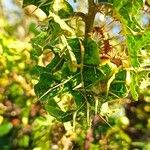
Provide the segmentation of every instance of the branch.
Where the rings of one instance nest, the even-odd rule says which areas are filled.
[[[74,12],[73,16],[76,17],[81,17],[83,20],[84,22],[86,19],[87,15],[81,12]]]
[[[88,12],[85,22],[85,37],[89,37],[92,35],[90,35],[92,31],[94,21],[96,13],[96,8],[95,10],[96,7],[94,6],[96,6],[94,2],[94,0],[88,0]]]
[[[88,7],[94,5],[94,0],[88,0]]]
[[[108,9],[108,11],[112,8],[112,4],[111,3],[103,2],[98,3],[100,4],[96,4],[95,5],[94,0],[88,0],[88,12],[85,22],[85,37],[89,37],[91,36],[92,28],[93,30],[93,25],[96,13],[99,12],[104,13],[102,12],[103,10],[103,9],[107,11]]]

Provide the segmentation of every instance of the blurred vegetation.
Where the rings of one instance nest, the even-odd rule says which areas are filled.
[[[83,73],[85,85],[89,91],[87,93],[88,102],[91,106],[90,109],[89,126],[85,116],[87,109],[82,92],[78,93],[81,87],[79,76],[75,74],[76,70],[79,74],[79,69],[70,64],[70,60],[65,59],[70,57],[72,62],[81,63],[81,55],[79,55],[81,41],[80,38],[84,35],[83,27],[83,23],[79,17],[76,23],[74,19],[70,21],[65,18],[72,17],[74,11],[71,5],[66,1],[45,1],[41,2],[24,0],[25,1],[1,0],[0,3],[0,150],[72,150],[70,149],[79,150],[84,149],[97,150],[104,149],[124,150],[133,149],[150,150],[150,73],[149,69],[150,63],[149,59],[150,53],[149,41],[150,35],[149,26],[150,22],[141,24],[146,30],[147,36],[141,37],[135,36],[128,36],[129,49],[136,43],[135,50],[142,46],[137,41],[137,37],[144,46],[140,53],[141,57],[137,59],[135,54],[131,52],[131,61],[134,68],[140,62],[140,69],[136,77],[134,70],[130,77],[137,78],[133,82],[131,87],[133,92],[129,92],[128,86],[126,87],[124,78],[126,71],[121,68],[115,75],[108,92],[105,86],[105,82],[108,82],[108,78],[112,76],[112,64],[115,64],[115,70],[120,64],[112,60],[116,57],[112,57],[111,63],[105,63],[98,68],[96,65],[100,63],[98,51],[95,41],[98,43],[100,42],[96,34],[93,35],[94,40],[87,39],[82,43],[87,51],[84,59],[85,67]],[[47,95],[42,96],[49,88],[54,87],[74,74],[75,78],[70,78],[64,88],[57,89]],[[143,17],[148,15],[150,11],[147,1],[144,10]],[[78,27],[75,32],[76,38],[69,38],[72,31],[71,25],[74,27]],[[64,44],[71,48],[71,52],[64,55]],[[55,13],[50,16],[55,20],[46,20],[50,10]],[[77,9],[85,12],[86,7],[82,10],[81,5],[84,2],[80,1]],[[134,30],[135,26],[130,21],[125,23]],[[106,27],[111,29],[116,25],[119,29],[119,24],[115,23]],[[134,85],[138,79],[139,87],[135,89]],[[117,5],[119,1],[118,0],[108,1]],[[124,22],[129,16],[123,16],[121,21]],[[122,9],[115,6],[121,14]],[[55,9],[59,3],[60,8],[56,11]],[[109,18],[110,12],[103,17]],[[111,43],[116,44],[116,39],[113,39]],[[49,74],[53,68],[55,74]],[[103,103],[96,103],[98,98]],[[123,62],[127,68],[128,63]],[[139,27],[136,27],[137,32],[139,32]],[[41,101],[36,100],[41,96]],[[120,51],[121,47],[115,47]],[[111,33],[106,31],[106,34],[113,34]],[[57,19],[56,14],[61,18]],[[96,26],[99,20],[95,21]],[[34,92],[34,85],[35,87],[36,96]],[[135,12],[137,7],[133,7]],[[66,35],[66,40],[62,35]],[[65,42],[62,45],[61,40]],[[61,35],[61,39],[57,40]],[[107,78],[103,76],[107,74]],[[45,111],[45,107],[49,114]],[[99,91],[99,86],[102,89]],[[94,76],[96,71],[96,78]],[[72,2],[71,4],[77,4]],[[119,81],[119,84],[115,84]]]

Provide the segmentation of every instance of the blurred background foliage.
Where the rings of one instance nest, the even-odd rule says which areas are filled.
[[[150,150],[150,87],[149,83],[150,73],[146,71],[147,78],[144,76],[142,82],[139,100],[135,102],[127,102],[122,104],[119,100],[113,104],[104,104],[101,110],[104,116],[109,117],[111,128],[99,115],[93,116],[93,127],[87,130],[86,120],[76,120],[76,127],[74,131],[72,129],[72,122],[61,123],[48,114],[47,114],[42,105],[37,99],[34,92],[33,87],[37,82],[38,77],[33,74],[35,65],[45,66],[50,62],[53,57],[53,54],[45,50],[43,53],[43,46],[45,43],[45,38],[47,38],[44,32],[47,28],[47,22],[43,22],[47,16],[49,8],[49,3],[45,3],[48,1],[43,1],[41,9],[37,9],[34,13],[33,11],[37,6],[28,7],[31,2],[27,0],[25,2],[26,6],[22,10],[22,1],[18,0],[17,1],[9,0],[1,0],[0,3],[0,150],[57,150],[61,149],[68,150],[72,149],[77,150],[83,149],[83,144],[85,148],[90,146],[91,150],[108,149],[122,149],[126,150],[131,149],[135,149]],[[68,11],[61,10],[59,15],[63,14],[62,18],[66,17],[75,7],[76,3],[70,1],[73,7],[69,7]],[[79,1],[78,10],[84,9],[81,11],[86,12],[86,8],[80,8],[84,1]],[[73,104],[69,94],[67,96],[68,102],[67,107]],[[148,26],[149,22],[145,23],[143,26]],[[148,66],[149,62],[145,61],[144,63]],[[147,13],[143,13],[144,15],[149,17]],[[81,31],[77,33],[81,36]],[[37,2],[38,6],[42,3]],[[79,114],[82,118],[83,113]],[[36,2],[32,1],[33,5]],[[43,13],[43,8],[46,13]],[[52,25],[56,27],[56,24]],[[97,24],[98,21],[94,23]],[[59,33],[57,30],[55,32]]]

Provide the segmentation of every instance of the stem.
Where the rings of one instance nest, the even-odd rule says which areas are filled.
[[[91,35],[92,30],[95,17],[97,11],[96,10],[95,3],[94,5],[94,0],[88,0],[88,12],[85,22],[85,37],[90,37]]]
[[[89,13],[85,14],[81,12],[75,12],[74,16],[78,16],[82,18],[85,23],[85,38],[89,37],[91,36],[92,28],[93,30],[93,25],[96,13],[101,11],[101,8],[104,4],[107,8],[111,8],[112,6],[112,4],[103,2],[99,3],[100,4],[96,4],[95,5],[94,0],[88,0],[88,12]]]
[[[77,111],[75,111],[73,115],[73,130],[75,133],[76,121]]]
[[[90,125],[90,105],[87,99],[85,86],[84,85],[83,71],[84,57],[85,50],[83,45],[82,44],[80,40],[81,57],[81,66],[80,64],[81,68],[80,66],[81,78],[81,85],[82,83],[84,97],[86,101],[87,107],[87,123],[89,127]]]
[[[98,113],[98,106],[99,100],[97,96],[95,99],[95,115],[99,114]]]
[[[89,127],[90,125],[90,105],[87,101],[87,123]]]

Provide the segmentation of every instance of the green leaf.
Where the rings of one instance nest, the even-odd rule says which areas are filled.
[[[70,34],[74,35],[75,33],[73,29],[63,20],[57,15],[52,12],[50,12],[49,17],[49,18],[53,18],[55,22],[59,24],[61,28],[62,29],[69,32]]]
[[[129,56],[131,61],[131,65],[134,67],[139,67],[138,55],[140,48],[139,43],[138,45],[138,41],[136,41],[135,37],[132,35],[128,35],[127,38],[128,48]]]
[[[18,139],[18,145],[21,147],[25,147],[26,149],[29,145],[30,138],[29,135],[23,135],[22,137]]]
[[[55,100],[55,97],[51,97],[53,98],[49,98],[48,101],[47,105],[49,105],[56,108],[60,109],[60,108]]]
[[[142,28],[139,24],[136,18],[138,18],[139,15],[140,17],[140,11],[143,6],[143,0],[130,1],[128,0],[113,0],[113,6],[116,11],[116,13],[121,22],[122,22],[123,26],[124,32],[130,32],[129,28],[134,31],[139,32],[143,29]]]
[[[77,110],[78,108],[81,109],[82,107],[82,105],[83,107],[85,103],[85,99],[83,95],[83,94],[77,91],[73,91],[75,90],[71,91],[71,93],[73,96],[77,106]]]
[[[50,20],[49,25],[50,33],[51,37],[49,41],[50,43],[49,42],[50,45],[55,47],[57,45],[55,44],[59,42],[58,39],[60,38],[57,38],[63,34],[63,31],[60,25],[58,25],[60,24],[54,21],[55,20]]]
[[[72,120],[73,118],[73,112],[75,111],[71,111],[63,112],[62,110],[55,107],[49,106],[51,105],[46,105],[45,108],[51,116],[55,117],[56,119],[62,122],[66,122]]]
[[[31,39],[31,43],[33,48],[34,48],[34,54],[40,56],[43,52],[43,50],[46,44],[46,41],[47,37],[48,37],[46,32],[41,32],[41,33],[36,36],[36,37]]]
[[[122,82],[119,83],[115,83],[112,82],[111,86],[110,84],[110,91],[119,97],[124,97],[127,93],[127,88],[125,84],[125,82],[120,83]]]
[[[119,10],[121,8],[123,7],[121,6],[125,6],[128,2],[128,0],[121,0],[123,1],[117,0],[111,0],[113,1],[113,5],[114,9]]]
[[[53,10],[58,13],[58,14],[60,17],[61,18],[67,18],[73,13],[73,9],[71,5],[65,0],[55,0],[53,4]]]
[[[62,41],[67,50],[66,53],[66,54],[68,57],[67,62],[68,60],[68,66],[69,64],[68,68],[69,66],[70,71],[75,72],[77,71],[77,61],[75,55],[72,50],[72,49],[68,43],[66,38],[64,37],[66,36],[61,36]]]
[[[92,39],[90,38],[88,38],[84,40],[85,53],[84,56],[84,64],[93,65],[98,65],[100,63],[99,50],[97,43]]]
[[[126,70],[120,70],[118,71],[120,72],[116,73],[115,78],[116,81],[126,81]]]
[[[101,81],[105,79],[105,75],[98,69],[95,67],[84,67],[83,70],[83,76],[85,87],[90,85],[94,85],[99,81]]]
[[[39,65],[35,66],[34,66],[31,71],[31,72],[32,75],[41,76],[39,75],[45,71],[45,68],[41,66],[37,66]]]
[[[10,123],[5,123],[1,125],[0,126],[0,136],[3,136],[9,133],[13,127],[14,126]]]
[[[36,23],[30,23],[28,29],[29,27],[29,32],[31,32],[35,34],[36,35],[38,35],[40,32],[40,30],[38,30]]]
[[[52,60],[46,67],[46,71],[49,72],[53,72],[58,70],[61,69],[64,62],[65,61],[61,58],[60,58],[58,54],[55,54],[55,56]]]
[[[47,90],[48,92],[48,90],[52,85],[54,83],[52,74],[48,73],[41,73],[40,76],[40,80],[39,81],[34,87],[35,92],[38,97],[41,97]],[[46,100],[48,95],[47,95],[43,97],[42,100]]]
[[[77,63],[80,64],[81,62],[81,53],[80,46],[80,42],[79,38],[75,38],[71,39],[68,39],[68,43],[72,49],[73,53],[74,53],[77,60]]]
[[[71,71],[68,66],[69,66],[68,62],[65,62],[62,66],[62,68],[61,69],[63,78],[67,78],[67,77],[72,75],[73,74],[75,73],[71,72]]]
[[[101,72],[102,71],[103,74],[107,77],[109,77],[112,71],[109,65],[107,64],[101,66],[98,68]]]
[[[127,36],[128,52],[131,62],[131,65],[134,67],[139,67],[140,65],[138,58],[138,56],[140,52],[141,49],[145,46],[150,43],[150,31],[145,31],[143,34],[139,35],[129,35]]]

